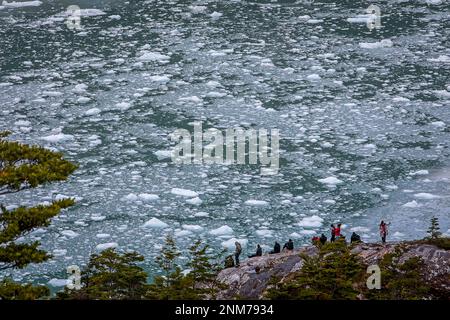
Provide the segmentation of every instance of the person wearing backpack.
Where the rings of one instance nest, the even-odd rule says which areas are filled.
[[[235,243],[235,263],[236,261],[235,266],[237,267],[241,266],[240,265],[239,257],[242,251],[242,249],[241,245],[237,240]]]

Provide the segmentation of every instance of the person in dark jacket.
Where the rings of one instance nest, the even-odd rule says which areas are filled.
[[[357,235],[354,231],[351,236],[351,243],[356,243],[361,242],[361,238],[358,234]]]
[[[336,229],[334,225],[335,224],[331,224],[331,235],[330,242],[334,242],[335,240],[336,233]]]
[[[256,257],[258,256],[262,256],[262,249],[259,243],[257,246],[256,254],[248,256],[250,258]]]
[[[273,251],[269,251],[271,252],[268,254],[273,254],[280,253],[281,251],[281,247],[280,245],[276,240]]]
[[[235,267],[239,267],[240,265],[239,257],[242,251],[242,248],[240,243],[236,241],[235,244]]]
[[[327,239],[327,237],[322,233],[320,238],[319,239],[320,243],[323,245],[326,243]]]
[[[290,238],[287,243],[284,244],[283,249],[283,250],[286,249],[290,251],[294,249],[294,244],[292,240]]]

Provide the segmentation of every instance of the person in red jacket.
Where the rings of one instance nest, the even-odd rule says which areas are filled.
[[[386,244],[386,239],[388,232],[388,227],[387,229],[388,224],[387,224],[382,220],[379,226],[380,235],[382,240],[383,245],[385,242]]]
[[[337,237],[341,237],[341,225],[343,225],[339,223],[335,229],[335,236]]]

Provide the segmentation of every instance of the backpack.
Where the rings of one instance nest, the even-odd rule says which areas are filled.
[[[236,253],[240,254],[242,250],[242,248],[240,244],[238,243],[236,246]]]
[[[230,255],[226,257],[224,262],[225,266],[225,268],[229,268],[234,267],[234,260],[232,256]]]

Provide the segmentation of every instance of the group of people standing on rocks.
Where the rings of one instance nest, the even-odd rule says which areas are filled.
[[[237,240],[235,243],[234,262],[232,256],[228,256],[225,260],[225,267],[229,267],[233,266],[240,267],[240,262],[239,258],[242,252],[242,246]],[[337,225],[331,224],[331,233],[330,242],[335,242],[336,240],[343,239],[345,242],[345,236],[341,233],[342,226],[341,222]],[[276,254],[282,251],[290,251],[294,250],[294,243],[291,238],[284,245],[282,249],[279,243],[275,240],[274,249],[268,253],[270,254]],[[379,226],[379,230],[381,239],[383,244],[386,243],[386,238],[388,234],[388,224],[382,220]],[[312,240],[313,244],[318,243],[325,244],[328,239],[323,232],[320,237],[313,237]],[[361,242],[361,236],[353,232],[350,239],[351,243]],[[257,244],[256,253],[247,257],[251,258],[261,256],[262,256],[262,249],[260,245],[261,244]]]

